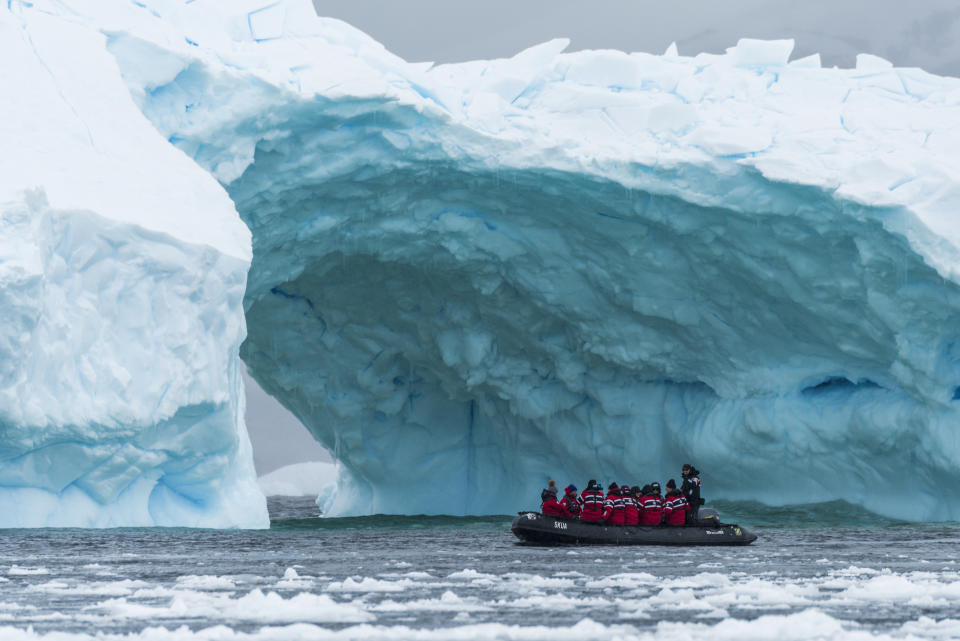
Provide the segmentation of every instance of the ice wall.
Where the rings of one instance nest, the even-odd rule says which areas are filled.
[[[566,41],[548,42],[507,59],[440,66],[407,64],[349,25],[313,16],[308,2],[247,2],[227,8],[210,3],[149,2],[123,19],[147,26],[104,31],[133,97],[160,132],[222,182],[253,234],[254,257],[245,299],[249,336],[241,351],[252,375],[294,412],[341,463],[340,488],[328,513],[506,512],[535,505],[544,480],[662,481],[689,459],[705,471],[706,495],[784,503],[844,498],[890,517],[960,519],[960,444],[956,430],[960,407],[958,166],[960,83],[863,55],[854,70],[822,69],[816,56],[791,61],[792,41],[742,41],[724,56],[601,52],[562,53]],[[186,37],[174,37],[154,24],[179,25]]]
[[[257,486],[243,418],[243,392],[238,351],[246,333],[242,305],[251,253],[249,234],[221,186],[157,133],[133,102],[102,34],[57,2],[7,3],[0,8],[0,137],[4,153],[0,154],[0,527],[168,525],[218,527],[267,525],[265,501]]]

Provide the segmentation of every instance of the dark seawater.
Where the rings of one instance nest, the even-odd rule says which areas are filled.
[[[310,498],[271,498],[272,528],[264,531],[223,531],[176,529],[54,530],[4,530],[0,539],[0,639],[60,639],[58,632],[76,633],[76,639],[484,639],[714,639],[955,638],[960,636],[960,526],[901,524],[839,504],[774,509],[746,503],[716,503],[724,518],[752,528],[762,537],[747,548],[535,547],[518,545],[509,529],[511,517],[405,517],[321,518]]]

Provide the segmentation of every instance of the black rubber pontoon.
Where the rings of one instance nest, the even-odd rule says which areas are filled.
[[[546,545],[576,544],[639,545],[749,545],[757,539],[757,535],[735,524],[722,524],[715,518],[695,524],[680,526],[629,526],[598,524],[548,516],[535,512],[522,512],[513,520],[512,531],[522,542]]]

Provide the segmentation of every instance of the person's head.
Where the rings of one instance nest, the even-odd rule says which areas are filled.
[[[641,493],[644,495],[648,495],[651,491],[651,485],[647,484],[642,488]]]
[[[682,467],[682,476],[684,477],[688,476],[693,468],[692,467],[689,463],[685,463]]]
[[[666,485],[667,490],[669,491],[673,491],[677,489],[676,483],[674,479],[669,479]]]
[[[595,490],[599,487],[596,480],[591,478],[588,482],[587,487],[588,490]]]
[[[611,482],[608,487],[608,492],[612,493],[617,491],[618,490],[618,486],[615,482]]]
[[[548,481],[548,488],[556,488],[556,482],[552,479]]]
[[[658,482],[654,482],[652,483],[651,484],[651,491],[655,494],[660,494],[661,492],[661,488],[659,483]]]
[[[641,493],[641,488],[638,486],[634,486],[630,488],[631,493],[635,496],[639,496]]]
[[[576,495],[577,491],[577,487],[572,484],[569,485],[565,487],[565,494],[568,495]]]

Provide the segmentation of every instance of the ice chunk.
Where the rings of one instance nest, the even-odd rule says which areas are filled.
[[[795,45],[794,39],[772,40],[760,40],[745,38],[739,40],[736,46],[728,49],[727,54],[736,65],[782,65],[787,63]]]
[[[859,71],[886,71],[892,69],[894,65],[889,61],[876,55],[860,53],[856,57],[856,69]]]
[[[788,62],[792,67],[801,68],[811,68],[818,69],[822,66],[820,54],[816,53],[811,55]]]

